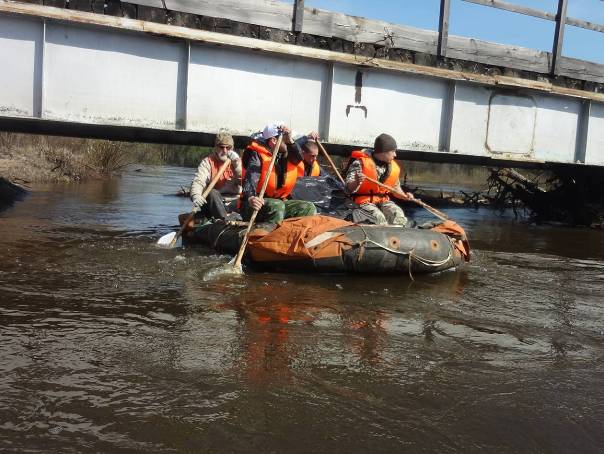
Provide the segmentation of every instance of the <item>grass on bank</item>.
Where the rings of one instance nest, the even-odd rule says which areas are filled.
[[[0,132],[0,176],[19,184],[55,182],[73,182],[96,178],[102,178],[118,174],[129,166],[136,164],[196,167],[202,158],[210,152],[210,148],[204,147],[157,144],[119,142],[112,141],[20,134]],[[428,183],[434,183],[456,185],[484,186],[489,174],[488,170],[483,167],[451,164],[439,164],[403,161],[405,183],[413,186]]]
[[[135,164],[188,166],[196,167],[201,159],[209,153],[209,148],[201,147],[155,144],[140,144],[102,140],[30,135],[0,132],[0,176],[19,184],[58,182],[75,182],[95,178],[102,178],[118,174],[129,166]]]

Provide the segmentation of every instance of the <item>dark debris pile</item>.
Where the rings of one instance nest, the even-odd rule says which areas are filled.
[[[536,223],[554,222],[575,226],[585,226],[593,228],[604,228],[604,180],[599,169],[581,168],[562,168],[551,171],[541,172],[526,176],[512,169],[492,169],[491,174],[488,180],[489,186],[487,196],[492,202],[494,207],[501,209],[512,208],[518,217],[526,213]]]

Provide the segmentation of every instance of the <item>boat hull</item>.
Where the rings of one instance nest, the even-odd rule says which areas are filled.
[[[305,238],[309,247],[303,249],[309,253],[303,254],[295,252],[291,254],[256,251],[252,245],[245,257],[245,264],[258,269],[285,272],[316,272],[320,273],[403,274],[434,273],[460,266],[464,260],[453,239],[446,235],[427,229],[410,229],[394,226],[356,225],[353,224],[332,229],[314,238]],[[186,242],[202,244],[222,253],[235,255],[239,249],[246,227],[218,221],[197,227],[186,235]],[[268,233],[275,227],[260,224],[257,228]],[[331,241],[327,247],[322,246]]]

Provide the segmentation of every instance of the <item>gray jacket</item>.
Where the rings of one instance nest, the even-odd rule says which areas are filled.
[[[210,159],[210,155],[202,160],[199,165],[191,185],[191,199],[195,205],[200,201],[202,194],[210,182],[212,178]],[[231,160],[231,167],[233,171],[234,177],[223,186],[219,190],[224,199],[228,200],[238,197],[241,191],[241,185],[242,169],[241,160],[236,152],[231,151],[228,156]]]

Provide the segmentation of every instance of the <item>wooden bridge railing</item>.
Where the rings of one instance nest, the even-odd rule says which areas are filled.
[[[138,5],[138,18],[145,20],[141,15],[142,10],[169,11],[230,20],[272,28],[296,34],[302,32],[318,36],[340,39],[357,43],[368,43],[496,66],[545,74],[565,76],[581,80],[604,83],[604,65],[562,56],[565,26],[568,25],[604,33],[604,25],[573,18],[566,16],[568,0],[559,0],[556,13],[539,10],[499,0],[461,0],[467,2],[556,22],[552,51],[548,52],[478,40],[466,37],[449,35],[449,20],[450,0],[440,0],[439,31],[427,30],[323,10],[306,6],[304,0],[294,0],[293,5],[277,0],[122,0],[126,3]],[[119,0],[20,0],[32,3],[41,3],[52,6],[61,6],[69,2],[69,8],[99,12],[97,6],[102,4],[106,14],[115,14],[108,11]]]
[[[461,0],[470,3],[492,7],[498,9],[530,16],[542,19],[556,22],[552,51],[552,55],[550,71],[552,75],[558,74],[558,68],[557,64],[562,54],[564,31],[565,25],[569,25],[582,28],[593,31],[604,33],[604,25],[597,24],[582,20],[568,17],[567,14],[568,0],[558,0],[558,4],[557,13],[552,13],[519,5],[509,3],[499,0]],[[447,27],[439,26],[439,36],[447,33]],[[446,14],[448,14],[448,5],[451,0],[441,0],[441,5],[447,5]],[[441,6],[441,25],[443,22],[443,6]]]

